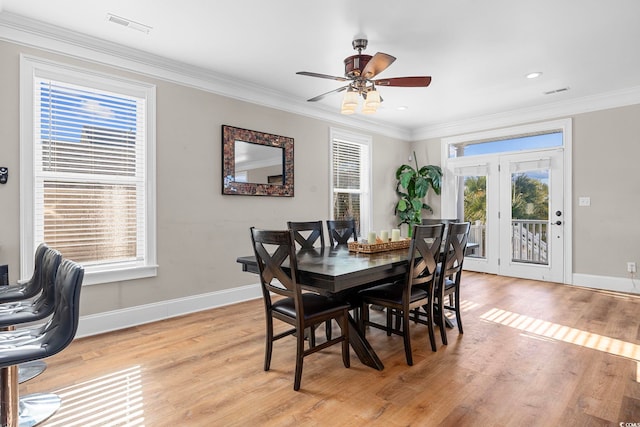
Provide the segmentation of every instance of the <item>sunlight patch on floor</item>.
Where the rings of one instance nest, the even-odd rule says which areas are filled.
[[[144,426],[144,415],[141,374],[140,365],[65,388],[54,391],[62,400],[61,408],[47,421],[47,426],[64,427],[80,426],[85,427],[96,426]]]
[[[520,330],[526,333],[556,341],[560,341],[573,344],[630,359],[637,362],[636,381],[640,383],[640,345],[574,328],[495,308],[493,308],[480,316],[482,320],[507,326]]]

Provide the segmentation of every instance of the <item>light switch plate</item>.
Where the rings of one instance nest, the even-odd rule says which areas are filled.
[[[579,197],[579,206],[590,206],[590,197]]]

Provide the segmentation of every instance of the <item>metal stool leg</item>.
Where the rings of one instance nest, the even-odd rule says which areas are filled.
[[[15,365],[0,369],[0,393],[1,397],[0,418],[0,425],[10,427],[28,427],[37,425],[48,418],[55,413],[61,404],[61,399],[57,395],[50,393],[35,393],[19,398],[18,391],[18,367]]]

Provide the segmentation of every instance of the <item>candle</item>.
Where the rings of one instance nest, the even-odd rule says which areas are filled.
[[[371,244],[375,244],[376,242],[376,235],[375,231],[373,231],[368,233],[368,243]]]
[[[400,229],[392,229],[391,232],[391,241],[399,241],[400,239]]]
[[[380,233],[380,237],[383,242],[386,243],[389,241],[389,234],[388,230],[381,230]]]

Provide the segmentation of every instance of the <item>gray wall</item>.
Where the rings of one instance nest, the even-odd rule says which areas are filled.
[[[5,42],[0,42],[0,165],[9,167],[10,177],[8,184],[0,186],[0,201],[2,220],[0,224],[0,264],[9,263],[12,282],[18,279],[19,261],[19,53],[28,53],[157,84],[157,238],[159,272],[157,277],[124,282],[84,286],[82,295],[81,310],[83,315],[93,314],[221,290],[257,282],[257,276],[241,272],[240,265],[235,262],[237,256],[251,254],[249,227],[285,228],[287,220],[323,220],[329,217],[329,131],[331,123],[227,98],[200,90],[63,57]],[[286,136],[294,138],[295,170],[295,198],[235,196],[221,196],[221,128],[223,124]],[[374,228],[390,228],[395,223],[393,213],[395,168],[408,157],[408,142],[373,134],[373,180]],[[354,132],[365,133],[356,129],[347,129]]]

